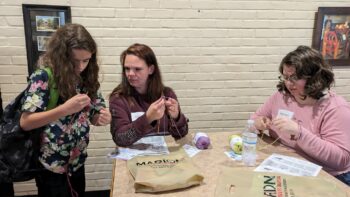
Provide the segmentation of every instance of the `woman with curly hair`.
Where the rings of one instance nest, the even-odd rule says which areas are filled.
[[[175,139],[179,139],[185,136],[188,132],[187,119],[181,111],[176,95],[172,89],[163,85],[160,71],[156,57],[152,49],[146,45],[142,44],[133,44],[123,51],[120,58],[122,73],[122,78],[121,83],[111,92],[109,103],[112,116],[111,128],[111,132],[114,142],[119,146],[129,146],[145,136],[158,135],[172,135]]]
[[[342,97],[330,90],[331,86],[334,82],[334,74],[331,69],[330,65],[326,63],[319,52],[306,46],[299,46],[297,49],[287,54],[281,62],[279,67],[280,77],[280,81],[277,86],[278,91],[273,94],[255,113],[252,117],[255,121],[255,127],[259,130],[264,130],[268,129],[271,136],[279,139],[284,144],[294,149],[299,153],[311,161],[321,165],[323,169],[350,186],[350,123],[349,119],[350,115],[350,107],[347,101]]]
[[[53,73],[53,77],[59,96],[56,109],[46,110],[50,97],[48,73],[44,69],[39,69],[32,74],[29,81],[30,87],[25,93],[25,98],[22,107],[23,113],[20,120],[20,124],[23,130],[30,130],[41,127],[46,127],[41,135],[41,143],[39,157],[39,163],[45,168],[36,178],[36,182],[38,189],[38,196],[43,196],[47,197],[54,196],[84,196],[85,190],[85,175],[84,164],[87,157],[87,147],[89,140],[89,123],[99,126],[109,124],[111,119],[110,111],[106,109],[105,101],[99,91],[100,85],[98,80],[97,45],[89,33],[82,25],[76,24],[66,24],[54,33],[48,43],[46,52],[40,62],[40,66],[49,67]]]

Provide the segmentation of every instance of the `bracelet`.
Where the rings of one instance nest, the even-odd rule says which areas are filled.
[[[301,121],[299,119],[298,121],[298,129],[299,133],[298,137],[297,137],[293,134],[290,135],[290,140],[296,141],[301,138],[302,128],[301,127],[301,123],[300,125]]]

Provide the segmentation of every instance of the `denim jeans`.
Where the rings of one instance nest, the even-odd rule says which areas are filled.
[[[350,186],[350,170],[349,172],[338,175],[335,176],[335,177],[349,186]]]
[[[38,197],[76,197],[75,193],[80,197],[84,197],[85,193],[85,170],[83,165],[77,171],[72,173],[72,176],[67,176],[67,174],[62,174],[54,173],[48,170],[45,170],[39,174],[36,178],[36,183],[38,190]]]

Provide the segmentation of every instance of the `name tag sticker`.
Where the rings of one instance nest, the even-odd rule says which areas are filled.
[[[135,121],[136,120],[144,114],[146,112],[133,112],[132,114],[131,112],[131,117],[132,121]]]
[[[295,113],[287,110],[281,109],[279,109],[278,112],[277,117],[286,117],[290,119],[292,119],[294,114]]]

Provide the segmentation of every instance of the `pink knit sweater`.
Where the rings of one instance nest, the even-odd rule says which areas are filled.
[[[290,134],[279,132],[275,132],[276,128],[272,127],[270,131],[270,135],[276,138],[278,135],[280,138],[282,143],[294,149],[299,153],[316,164],[323,166],[323,169],[333,175],[341,174],[350,171],[350,107],[346,100],[332,92],[323,98],[319,99],[315,105],[300,105],[293,99],[285,97],[282,93],[276,92],[252,115],[252,119],[255,119],[259,116],[265,116],[273,120],[277,116],[279,108],[293,112],[294,112],[293,120],[299,123],[301,134],[299,138],[295,141],[290,139]]]

